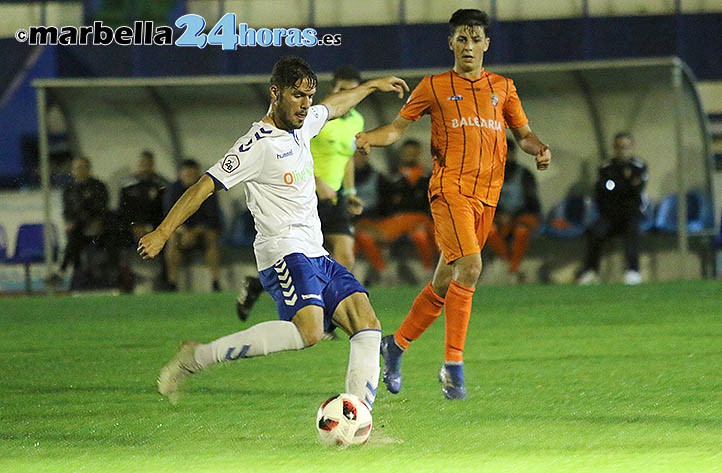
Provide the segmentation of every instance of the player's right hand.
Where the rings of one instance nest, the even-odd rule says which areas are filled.
[[[355,142],[356,146],[356,150],[362,154],[367,155],[370,153],[371,147],[368,141],[367,136],[365,132],[361,132],[355,135],[356,140]]]
[[[143,259],[151,259],[158,255],[163,248],[168,238],[160,231],[156,229],[140,238],[137,251]]]
[[[547,170],[551,162],[552,157],[550,149],[547,145],[543,145],[539,151],[539,152],[535,157],[536,166],[538,170]]]

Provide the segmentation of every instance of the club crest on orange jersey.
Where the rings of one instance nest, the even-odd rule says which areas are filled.
[[[498,103],[499,99],[497,94],[492,93],[491,96],[491,101],[493,106],[496,107]]]
[[[459,101],[463,99],[462,95],[454,95],[452,96],[451,96],[446,100],[451,101]]]

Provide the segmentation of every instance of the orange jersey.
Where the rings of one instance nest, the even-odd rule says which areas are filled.
[[[487,205],[496,206],[503,182],[506,157],[506,128],[517,128],[527,125],[528,121],[512,80],[482,69],[481,76],[475,80],[466,79],[452,70],[436,75],[424,77],[399,113],[402,118],[415,121],[425,114],[430,114],[432,123],[431,138],[431,151],[434,159],[432,175],[429,186],[429,197],[446,193],[454,193],[476,197]]]

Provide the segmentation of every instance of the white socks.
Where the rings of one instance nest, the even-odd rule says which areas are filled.
[[[365,401],[369,408],[373,407],[378,385],[380,370],[379,359],[381,335],[381,330],[375,329],[366,329],[358,332],[350,338],[350,350],[345,390],[349,393],[353,394]]]
[[[195,357],[196,361],[204,368],[215,363],[257,356],[263,356],[276,352],[291,350],[299,350],[305,347],[299,331],[294,323],[285,321],[276,320],[259,323],[243,331],[225,336],[207,344],[200,345],[196,348]]]
[[[199,345],[195,352],[195,360],[203,368],[221,362],[258,356],[262,356],[281,351],[304,349],[304,343],[296,326],[291,322],[277,320],[259,323],[243,331],[228,335],[206,344]],[[379,358],[381,335],[381,329],[366,329],[358,332],[350,338],[350,349],[345,391],[354,394],[366,402],[369,407],[373,406],[378,385],[380,371]]]

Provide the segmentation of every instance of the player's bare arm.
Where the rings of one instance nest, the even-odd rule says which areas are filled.
[[[538,137],[533,132],[530,127],[527,125],[522,127],[512,129],[516,141],[520,148],[528,154],[535,156],[536,166],[538,170],[546,170],[550,165],[552,155],[549,146],[540,141]]]
[[[356,146],[358,151],[365,154],[369,153],[372,146],[380,147],[387,146],[396,142],[401,138],[412,121],[398,116],[390,123],[379,127],[367,132],[362,132],[356,135]]]
[[[151,259],[158,255],[174,231],[196,212],[204,201],[214,193],[215,189],[215,183],[208,175],[204,174],[195,184],[188,188],[173,206],[168,214],[155,230],[141,237],[137,250],[140,255],[145,259]]]
[[[405,93],[410,90],[408,86],[404,80],[393,76],[370,80],[354,88],[337,92],[325,98],[321,103],[326,106],[329,111],[329,120],[335,118],[345,115],[348,111],[359,103],[370,94],[376,91],[389,92],[396,92],[400,98],[403,98]]]

